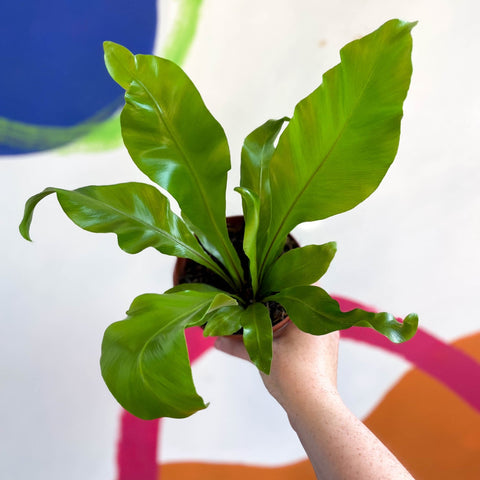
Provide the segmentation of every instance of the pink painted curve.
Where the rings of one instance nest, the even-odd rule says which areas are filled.
[[[404,358],[415,366],[439,381],[480,412],[480,372],[480,364],[460,350],[438,339],[419,328],[414,338],[403,344],[394,344],[371,329],[359,327],[341,331],[343,338],[359,341],[382,349]],[[117,458],[119,470],[118,480],[159,480],[156,455],[158,444],[158,436],[161,420],[144,421],[135,417],[124,410],[121,419],[121,427]],[[213,346],[214,339],[203,337],[201,329],[197,327],[186,330],[186,335],[190,359],[192,363]],[[335,297],[343,311],[359,308],[372,311],[379,311],[343,297]]]
[[[120,437],[117,449],[118,480],[158,480],[157,451],[159,447],[158,442],[161,419],[146,421],[136,417],[126,411],[122,411],[120,425]],[[212,347],[215,339],[211,337],[205,338],[200,327],[187,329],[185,333],[189,351],[189,355],[191,363],[198,359],[202,354]]]
[[[473,358],[456,347],[446,343],[419,328],[414,338],[404,343],[395,344],[371,329],[362,327],[354,327],[341,332],[341,337],[363,342],[390,352],[402,357],[415,366],[440,382],[474,408],[480,412],[480,364]],[[343,311],[359,308],[371,311],[379,311],[354,301],[339,297],[335,297]]]
[[[117,458],[118,480],[157,480],[158,470],[156,455],[157,449],[159,428],[160,424],[159,420],[142,420],[123,410],[121,414],[120,431],[120,437],[118,443]]]

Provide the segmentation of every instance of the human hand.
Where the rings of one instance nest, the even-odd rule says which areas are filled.
[[[273,356],[270,375],[260,374],[267,389],[272,395],[284,408],[288,412],[297,410],[300,403],[312,396],[338,396],[336,385],[337,373],[338,347],[339,333],[335,332],[320,336],[308,334],[298,329],[291,321],[283,330],[281,335],[275,338],[273,342]],[[214,345],[217,349],[242,359],[249,360],[248,354],[243,344],[242,337],[219,337]]]
[[[311,335],[301,331],[291,322],[273,342],[273,356],[270,375],[260,374],[268,390],[286,411],[290,422],[297,434],[312,464],[317,478],[371,480],[390,478],[409,480],[414,479],[398,460],[364,424],[353,415],[341,400],[336,387],[339,333],[335,332],[320,336]],[[214,345],[217,349],[246,360],[250,359],[240,337],[219,337]]]

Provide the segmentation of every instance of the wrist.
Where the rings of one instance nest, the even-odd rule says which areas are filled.
[[[296,431],[300,428],[304,428],[309,422],[314,411],[316,417],[325,417],[343,411],[346,407],[335,386],[322,386],[314,389],[310,388],[302,394],[297,395],[293,398],[284,399],[284,403],[280,402],[287,413],[289,421],[293,429]]]

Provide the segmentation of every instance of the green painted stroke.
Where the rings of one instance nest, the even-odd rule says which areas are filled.
[[[100,112],[95,116],[80,124],[70,127],[43,126],[14,121],[0,116],[0,144],[20,148],[42,150],[57,148],[58,144],[69,144],[61,147],[60,151],[67,153],[83,151],[94,152],[110,150],[119,147],[122,143],[119,116],[119,112],[105,120],[98,120],[104,115]],[[203,0],[175,0],[178,5],[176,18],[166,42],[160,54],[180,65],[184,62],[195,36]]]
[[[119,115],[117,114],[107,120],[98,120],[103,115],[99,114],[82,123],[71,127],[42,126],[14,121],[0,117],[0,144],[8,146],[33,150],[46,150],[57,148],[59,144],[70,144],[62,147],[62,151],[77,151],[82,150],[93,151],[113,149],[119,145],[121,140]]]

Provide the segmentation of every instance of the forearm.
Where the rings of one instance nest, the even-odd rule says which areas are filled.
[[[389,450],[346,408],[337,391],[336,380],[339,332],[316,337],[302,332],[294,325],[290,325],[274,343],[274,353],[270,375],[261,374],[266,387],[287,413],[291,424],[304,447],[319,480],[414,480],[411,476]],[[248,360],[248,355],[241,342],[233,339],[219,339],[216,344],[217,348]]]
[[[339,480],[375,480],[380,479],[409,480],[413,478],[395,457],[372,432],[347,409],[337,393],[329,391],[324,391],[314,395],[306,395],[285,406],[292,426],[296,432],[312,464],[318,479]]]

